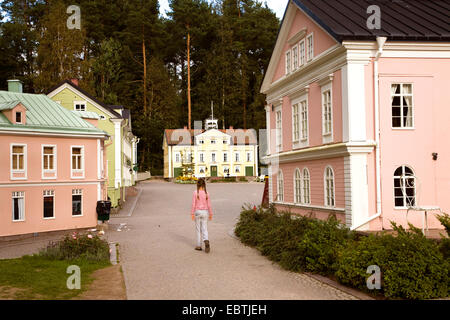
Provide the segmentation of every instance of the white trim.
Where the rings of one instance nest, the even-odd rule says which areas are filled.
[[[47,186],[51,187],[56,185],[61,186],[68,186],[89,185],[95,185],[99,183],[98,181],[87,181],[67,182],[51,181],[49,182],[41,182],[19,183],[0,183],[0,188],[9,188],[13,186],[14,187],[24,187],[43,186]]]
[[[297,204],[301,204],[302,202],[302,174],[299,168],[297,167],[296,167],[293,173],[293,185],[294,203]],[[299,182],[300,186],[299,187],[300,191],[298,195],[297,192],[297,171],[299,174]],[[300,200],[301,201],[297,201],[297,196]]]
[[[298,204],[287,202],[273,201],[274,204],[278,205],[296,207],[308,209],[315,209],[325,211],[337,212],[344,213],[345,211],[345,209],[344,208],[332,207],[328,207],[315,205],[305,204]]]
[[[100,179],[102,178],[101,174],[102,170],[101,161],[101,146],[100,139],[97,139],[97,178]]]
[[[412,82],[401,82],[391,81],[390,83],[389,92],[391,93],[390,98],[391,96],[391,129],[394,130],[415,130],[415,117],[416,111],[415,113],[414,96],[414,83]],[[410,93],[411,98],[412,122],[412,126],[403,126],[404,115],[402,116],[404,104],[403,106],[403,99],[401,98],[405,97],[401,89],[400,93],[400,95],[392,94],[392,93],[391,89],[394,84],[400,85],[400,88],[402,89],[403,85],[410,85],[411,87],[411,95]],[[399,127],[395,127],[392,125],[393,115],[392,111],[393,105],[393,97],[399,97],[401,102],[400,106],[400,112],[401,116],[400,118],[401,126]]]
[[[324,207],[328,208],[332,208],[336,207],[336,197],[335,188],[336,186],[335,181],[336,181],[335,177],[335,173],[331,165],[327,165],[324,170],[323,178],[324,186]],[[333,204],[328,204],[327,194],[328,190],[327,186],[327,182],[328,176],[327,178],[328,169],[332,170],[331,171],[332,177],[332,182],[333,186],[332,195]]]
[[[55,190],[44,190],[43,193],[42,199],[43,201],[45,197],[53,197],[53,216],[51,217],[44,217],[45,211],[44,205],[43,208],[43,216],[42,216],[44,220],[53,220],[56,218],[55,205],[56,201]],[[51,194],[46,194],[48,192]]]
[[[50,180],[57,179],[57,145],[43,144],[41,144],[41,178],[44,180]],[[54,157],[53,161],[53,165],[54,169],[45,169],[44,166],[44,148],[47,147],[52,147],[54,151],[53,155]],[[55,175],[52,177],[47,177],[46,178],[45,173],[52,173]]]
[[[10,180],[27,180],[27,144],[17,143],[10,143]],[[24,168],[22,169],[17,170],[13,170],[13,146],[20,146],[24,147],[24,160],[23,164]],[[22,174],[23,172],[24,176],[25,177],[14,177],[14,173]]]
[[[72,211],[71,216],[74,217],[83,217],[84,215],[83,204],[84,200],[83,202],[84,195],[83,194],[83,189],[72,189],[72,197],[71,201],[72,205]],[[73,196],[76,195],[81,195],[81,214],[79,215],[74,215],[73,212]],[[78,191],[82,191],[80,192],[78,194]],[[98,200],[100,200],[99,197],[98,198],[97,196]],[[74,195],[74,191],[76,191],[75,193]]]
[[[310,127],[309,122],[309,101],[308,97],[309,87],[306,88],[306,90],[302,90],[303,94],[297,98],[292,101],[292,105],[298,104],[298,117],[299,137],[298,141],[293,141],[292,145],[292,149],[305,148],[309,146],[309,136],[310,138],[309,131]],[[306,104],[306,127],[307,125],[306,139],[302,137],[303,128],[302,115],[302,104],[304,101]],[[292,132],[292,137],[294,137],[294,132]],[[293,122],[293,117],[292,120]],[[292,126],[293,128],[293,123]]]
[[[306,61],[309,62],[313,60],[314,58],[314,32],[311,32],[311,33],[307,35],[305,40],[306,50],[306,57],[307,55]],[[310,56],[310,54],[308,44],[308,40],[311,39],[311,46],[312,56]]]
[[[311,174],[309,169],[307,168],[309,167],[304,167],[301,172],[301,179],[302,197],[302,201],[301,201],[303,205],[310,205],[311,203]],[[305,175],[304,174],[305,170],[307,171],[308,175],[308,202],[305,202],[304,199],[305,199],[304,188]]]
[[[285,189],[285,185],[284,176],[282,169],[281,168],[278,170],[276,183],[277,187],[277,197],[276,201],[283,202],[284,202]],[[282,187],[282,192],[280,193],[280,184]],[[281,193],[282,198],[280,201],[280,195]]]
[[[275,117],[275,132],[276,136],[275,143],[275,152],[278,153],[282,151],[283,149],[283,116],[282,105],[279,106],[274,109]],[[280,114],[280,118],[278,122],[278,112]],[[278,129],[278,123],[281,125]]]
[[[322,118],[321,116],[322,122],[322,142],[323,144],[327,144],[333,142],[334,138],[334,127],[333,96],[333,92],[332,83],[330,80],[328,83],[321,86],[321,112]],[[330,120],[330,132],[326,132],[325,129],[325,115],[326,107],[324,103],[324,96],[328,91],[329,93],[329,97],[330,117],[329,122]]]
[[[85,177],[85,149],[84,145],[72,145],[70,146],[71,154],[70,161],[71,175],[71,179],[84,179]],[[73,166],[73,148],[81,148],[81,163],[82,169],[74,169]],[[82,173],[82,175],[80,176],[73,176],[74,172]]]
[[[24,222],[26,219],[26,206],[25,195],[25,191],[14,191],[13,190],[11,199],[12,199],[12,206],[11,210],[12,218],[12,222]],[[23,215],[22,219],[14,220],[14,199],[17,198],[22,198],[23,200]],[[20,195],[15,196],[16,193],[19,193]],[[19,214],[20,216],[20,213]]]

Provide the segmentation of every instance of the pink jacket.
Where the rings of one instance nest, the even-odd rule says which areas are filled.
[[[206,194],[204,190],[200,190],[197,199],[197,191],[196,189],[193,193],[191,215],[194,215],[195,211],[200,210],[207,210],[209,211],[209,215],[212,216],[212,212],[210,198],[209,193],[208,195],[208,199],[206,199]]]

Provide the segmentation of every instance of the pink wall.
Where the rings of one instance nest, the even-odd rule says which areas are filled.
[[[380,65],[381,149],[383,223],[385,228],[390,228],[389,220],[395,221],[406,226],[406,210],[394,210],[393,187],[393,174],[396,168],[402,165],[409,165],[414,171],[419,180],[417,189],[418,195],[418,204],[424,206],[439,206],[446,212],[450,212],[450,171],[448,170],[450,161],[450,150],[448,141],[450,141],[450,133],[448,129],[450,116],[450,91],[448,85],[450,81],[450,59],[407,59],[381,58]],[[414,118],[415,124],[414,129],[391,129],[391,100],[390,87],[392,83],[413,83],[413,91]],[[409,221],[418,227],[422,227],[422,215],[418,212],[411,212]],[[430,228],[442,227],[436,219],[430,216],[429,223]],[[438,160],[434,161],[431,156],[434,151],[438,153]]]
[[[4,155],[0,160],[0,167],[5,169],[0,171],[0,199],[4,209],[0,211],[0,236],[6,236],[31,233],[70,229],[94,227],[97,223],[96,206],[98,194],[97,189],[100,183],[101,198],[106,198],[106,184],[104,179],[98,179],[97,162],[97,139],[70,138],[35,136],[17,136],[0,136],[0,153]],[[12,143],[27,144],[27,159],[26,164],[27,180],[10,180],[10,147]],[[42,179],[42,144],[56,145],[57,150],[56,157],[57,179]],[[84,146],[84,178],[75,179],[71,177],[71,146]],[[25,221],[12,222],[12,192],[25,192]],[[43,219],[43,190],[55,190],[55,210],[53,219]],[[83,216],[72,216],[72,189],[82,189]],[[106,153],[103,158],[106,162]]]
[[[296,15],[294,21],[291,26],[287,39],[289,39],[301,30],[306,27],[307,28],[306,33],[308,35],[312,32],[314,35],[314,57],[320,54],[333,46],[337,43],[333,38],[324,31],[314,22],[298,8],[296,8]],[[282,54],[277,66],[272,82],[276,81],[285,75],[285,52],[291,47],[287,41],[283,47]]]

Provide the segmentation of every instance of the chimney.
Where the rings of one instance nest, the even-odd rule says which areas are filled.
[[[8,91],[11,92],[22,93],[23,91],[23,84],[20,80],[14,79],[10,79],[12,80],[7,80],[8,86]]]
[[[79,82],[77,78],[73,78],[69,80],[76,86],[80,85],[79,84]]]

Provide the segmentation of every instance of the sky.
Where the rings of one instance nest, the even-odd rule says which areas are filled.
[[[258,0],[263,3],[265,2],[267,3],[269,8],[270,8],[276,13],[277,17],[281,20],[284,14],[288,0]],[[161,14],[165,15],[165,12],[169,10],[168,1],[169,0],[159,0]]]

